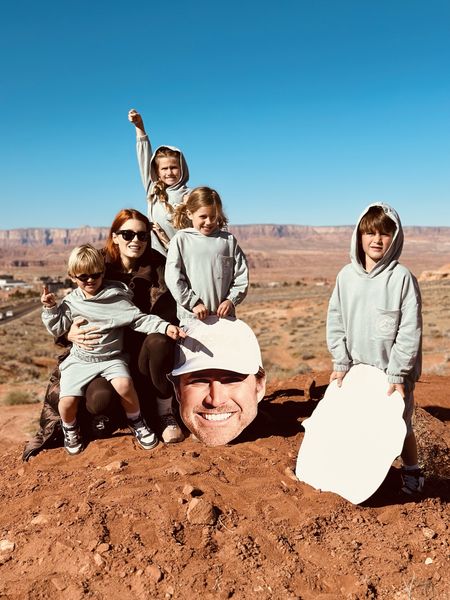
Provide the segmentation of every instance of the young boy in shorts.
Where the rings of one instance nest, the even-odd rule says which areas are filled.
[[[99,337],[95,346],[88,350],[73,344],[69,356],[60,364],[60,397],[58,408],[61,417],[65,449],[72,456],[83,450],[83,442],[76,418],[80,398],[89,382],[100,375],[107,379],[119,395],[128,420],[128,424],[138,443],[144,449],[153,449],[158,443],[158,439],[141,415],[139,402],[122,349],[123,345],[123,327],[129,326],[138,331],[148,334],[158,332],[175,339],[186,336],[183,331],[156,316],[143,313],[132,303],[130,290],[121,282],[103,282],[105,265],[102,253],[88,244],[75,248],[70,255],[68,263],[68,273],[77,288],[66,296],[60,304],[56,305],[56,297],[45,288],[41,298],[43,309],[42,319],[49,332],[56,338],[68,332],[75,318],[82,317],[91,325],[95,325]]]
[[[413,392],[415,384],[421,373],[422,320],[420,290],[416,279],[409,270],[398,262],[403,246],[403,232],[399,216],[393,208],[378,202],[367,207],[361,216],[352,236],[350,256],[352,261],[339,272],[329,305],[327,324],[327,344],[333,360],[333,370],[329,382],[336,380],[339,387],[351,366],[361,363],[374,366],[387,373],[389,385],[388,396],[396,390],[403,396],[405,404],[404,418],[407,426],[407,432],[402,452],[402,491],[409,495],[423,492],[424,478],[418,464],[416,440],[411,421],[414,407]]]

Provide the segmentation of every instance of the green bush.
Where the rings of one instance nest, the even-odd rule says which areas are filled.
[[[17,390],[15,390],[8,393],[5,398],[4,404],[9,406],[16,405],[30,404],[36,402],[36,398],[35,400],[30,393]]]

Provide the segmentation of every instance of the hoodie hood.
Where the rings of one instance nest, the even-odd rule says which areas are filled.
[[[157,167],[155,159],[158,150],[166,148],[179,154],[180,161],[181,175],[179,181],[173,185],[169,186],[166,188],[168,192],[172,191],[173,192],[183,189],[183,195],[186,190],[186,184],[189,179],[189,171],[188,166],[182,151],[178,148],[171,146],[166,145],[162,145],[157,148],[153,154],[151,159],[150,168],[150,172],[151,180],[154,184],[158,181],[159,177],[157,171]]]
[[[387,268],[392,269],[397,263],[402,251],[404,239],[403,231],[399,215],[392,207],[384,203],[376,202],[367,206],[360,216],[352,235],[350,253],[350,257],[352,265],[358,273],[367,277],[372,278],[376,276]],[[370,208],[376,206],[382,208],[386,215],[395,223],[396,227],[391,245],[386,253],[381,260],[377,262],[373,269],[368,273],[361,262],[359,254],[358,241],[358,231],[361,220],[366,214]]]

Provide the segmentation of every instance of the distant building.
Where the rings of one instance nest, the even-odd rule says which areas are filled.
[[[31,287],[27,283],[21,280],[15,280],[13,276],[9,275],[0,275],[0,288],[7,291],[17,289]]]

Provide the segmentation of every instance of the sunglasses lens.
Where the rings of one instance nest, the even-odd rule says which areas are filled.
[[[100,277],[101,277],[102,273],[101,272],[99,273],[75,275],[76,278],[84,283],[86,283],[89,279],[96,280]]]
[[[131,230],[122,230],[117,232],[119,234],[123,237],[124,240],[128,242],[133,240],[136,236],[137,237],[139,241],[143,242],[148,240],[148,233],[144,231],[135,232]]]

